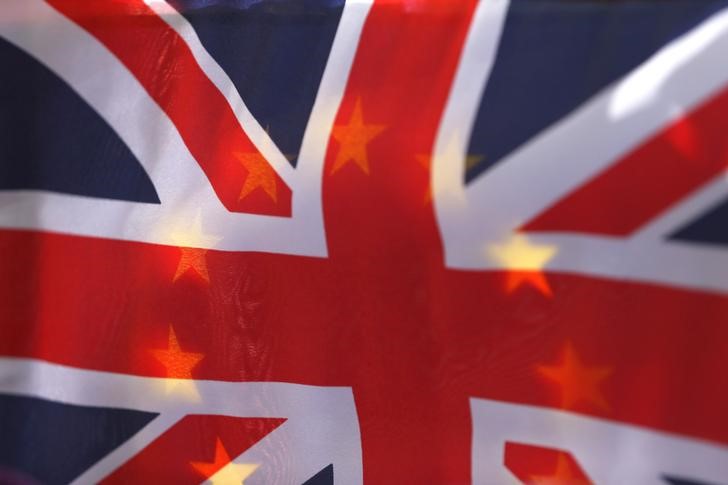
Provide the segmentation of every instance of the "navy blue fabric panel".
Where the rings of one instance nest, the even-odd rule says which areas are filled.
[[[147,174],[129,149],[105,121],[64,82],[39,62],[7,41],[0,39],[0,62],[4,66],[0,78],[0,190],[36,189],[102,198],[152,203],[159,203],[158,195]]]
[[[251,112],[294,166],[299,152],[304,134],[343,8],[343,1],[285,0],[266,1],[238,0],[217,1],[203,0],[173,0],[173,4],[192,24],[206,49],[230,77],[242,98]]]
[[[312,477],[306,481],[303,485],[334,485],[334,473],[333,464],[330,464],[317,473]]]
[[[137,411],[68,405],[35,398],[0,395],[0,483],[8,483],[11,477],[29,477],[40,482],[50,484],[70,482],[129,438],[152,420],[156,414]]]
[[[728,198],[710,210],[697,220],[693,221],[670,236],[670,239],[693,242],[724,245],[728,244]]]
[[[667,7],[664,1],[513,0],[507,15],[494,66],[482,97],[470,141],[468,153],[483,156],[482,160],[467,170],[466,182],[471,181],[534,136],[572,111],[608,85],[624,76],[666,44],[728,4],[725,0],[672,0]]]

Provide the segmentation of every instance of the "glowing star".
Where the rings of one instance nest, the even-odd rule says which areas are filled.
[[[429,171],[430,169],[430,162],[432,157],[428,154],[420,153],[422,154],[415,154],[415,158],[419,165],[424,169]]]
[[[279,149],[273,141],[270,135],[270,126],[266,126],[265,131],[267,136],[263,141],[263,146],[259,146],[260,151],[254,152],[239,152],[234,154],[241,162],[243,166],[248,173],[241,189],[238,200],[242,200],[258,188],[260,188],[275,202],[277,202],[277,188],[276,173],[262,154],[264,152],[278,151]],[[282,155],[290,162],[296,158],[297,154],[286,153]]]
[[[242,200],[259,187],[275,202],[277,202],[277,188],[276,175],[272,168],[264,157],[258,152],[254,153],[235,153],[248,173],[243,184],[238,200]]]
[[[203,280],[207,283],[210,283],[206,257],[207,249],[204,247],[214,246],[221,238],[202,233],[201,216],[198,211],[191,225],[184,231],[177,231],[172,233],[171,236],[176,245],[180,246],[181,257],[172,280],[177,281],[180,277],[189,271],[193,271]]]
[[[430,166],[431,160],[431,155],[425,154],[415,154],[415,158],[418,164],[425,170],[429,172],[431,168]],[[429,204],[432,200],[432,188],[431,181],[428,181],[426,191],[423,198],[423,204],[425,205]]]
[[[470,154],[466,156],[465,163],[466,169],[468,170],[479,164],[485,157],[481,155]],[[430,170],[431,155],[425,154],[416,154],[415,158],[420,165],[426,170]]]
[[[583,473],[576,464],[572,464],[571,457],[561,452],[558,456],[555,472],[547,476],[531,476],[528,482],[529,485],[592,485],[592,482],[585,477]]]
[[[212,484],[217,485],[235,484],[239,485],[255,471],[259,465],[253,464],[241,464],[231,463],[231,458],[218,437],[216,444],[214,462],[191,462],[192,467],[209,479]]]
[[[474,167],[481,163],[485,158],[483,155],[480,155],[470,154],[466,156],[465,165],[466,163],[466,170],[470,170]]]
[[[545,266],[554,256],[558,252],[554,246],[544,246],[531,244],[524,236],[516,234],[510,240],[503,244],[489,246],[488,254],[508,270],[506,288],[509,293],[514,291],[524,284],[528,283],[547,296],[552,296],[552,291],[542,271]]]
[[[427,154],[422,153],[420,154],[415,154],[415,158],[418,164],[425,170],[429,172],[431,169],[431,164],[432,156]],[[484,159],[484,156],[480,155],[466,155],[466,170],[470,170],[474,166]],[[429,204],[432,200],[432,185],[429,181],[423,201],[425,205]]]
[[[169,329],[168,346],[166,350],[156,349],[152,351],[155,358],[164,365],[168,379],[165,380],[165,387],[167,394],[175,390],[180,390],[192,397],[197,397],[197,392],[192,379],[192,370],[204,357],[203,353],[186,352],[181,349],[179,342],[172,326]]]
[[[438,180],[440,181],[432,187],[434,198],[446,205],[463,208],[467,207],[468,203],[463,177],[463,171],[459,170],[442,170],[442,167],[455,167],[462,166],[465,157],[466,164],[470,157],[466,155],[467,144],[465,141],[465,135],[460,131],[456,131],[449,136],[445,142],[436,146],[437,150],[432,155],[431,169],[436,172],[440,170]]]
[[[348,162],[353,161],[364,173],[369,174],[369,167],[367,149],[367,144],[385,129],[385,125],[364,124],[361,105],[361,100],[357,99],[351,116],[347,125],[335,125],[332,131],[332,135],[339,143],[340,147],[334,162],[330,173],[333,174],[341,168]]]
[[[588,403],[608,411],[609,406],[600,389],[601,382],[612,373],[611,367],[597,366],[586,366],[579,357],[571,343],[567,342],[564,349],[561,362],[556,365],[538,365],[535,370],[542,376],[557,383],[561,387],[562,407],[571,408],[578,404]]]

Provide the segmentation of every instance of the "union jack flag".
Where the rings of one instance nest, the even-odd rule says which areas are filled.
[[[728,0],[623,1],[547,0],[4,0],[0,5],[0,121],[0,483],[21,483],[462,484],[624,484],[709,485],[728,483],[728,135]]]

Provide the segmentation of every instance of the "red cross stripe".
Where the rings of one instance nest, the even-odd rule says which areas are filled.
[[[284,216],[291,216],[291,190],[260,153],[243,129],[224,96],[201,69],[189,47],[179,35],[142,0],[118,1],[78,2],[74,0],[51,0],[49,3],[97,38],[121,60],[170,118],[210,181],[221,202],[229,211]],[[159,78],[161,72],[169,78]]]

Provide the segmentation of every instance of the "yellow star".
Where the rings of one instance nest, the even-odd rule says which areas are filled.
[[[180,248],[182,254],[176,271],[172,281],[175,281],[187,271],[192,270],[198,274],[205,282],[209,283],[209,274],[207,268],[206,260],[205,256],[207,252],[207,249],[191,248]]]
[[[248,173],[240,192],[239,201],[246,197],[256,189],[260,188],[275,202],[277,202],[277,185],[275,172],[265,158],[258,152],[243,153],[237,152],[236,155]]]
[[[233,484],[238,485],[244,485],[244,480],[254,473],[254,471],[260,466],[256,464],[240,464],[230,463],[217,472],[208,480],[214,485],[229,485]]]
[[[537,373],[555,382],[561,387],[562,399],[562,407],[567,408],[573,408],[575,404],[590,403],[604,410],[608,410],[609,406],[600,389],[600,383],[612,373],[612,368],[603,366],[588,366],[583,363],[571,342],[567,342],[564,347],[562,361],[556,365],[540,365],[536,367]]]
[[[418,163],[422,168],[426,170],[430,170],[430,167],[431,155],[425,153],[421,153],[419,154],[415,154],[415,158]]]
[[[248,173],[245,180],[239,196],[239,201],[246,197],[256,189],[260,187],[274,202],[277,202],[277,189],[276,174],[268,162],[263,156],[261,151],[256,152],[237,152],[235,155],[240,161]],[[266,125],[265,131],[267,138],[264,143],[272,149],[277,151],[278,149],[270,136],[270,126]],[[290,162],[296,158],[298,154],[284,153],[283,156]]]
[[[425,170],[429,172],[430,170],[431,155],[422,153],[420,154],[415,154],[415,158],[419,165]],[[423,198],[423,204],[428,205],[432,200],[432,186],[429,180]]]
[[[243,481],[249,477],[260,466],[255,464],[240,464],[232,463],[228,453],[224,447],[219,437],[216,442],[215,456],[213,462],[191,462],[192,467],[209,479],[210,482],[215,485],[225,485],[232,484],[243,485]]]
[[[182,351],[179,342],[172,326],[170,325],[169,329],[168,346],[166,350],[158,349],[152,350],[154,357],[163,364],[166,369],[168,379],[165,380],[165,386],[167,393],[180,387],[193,397],[197,397],[197,392],[192,381],[192,369],[204,358],[204,354],[200,353]]]
[[[552,291],[542,271],[545,266],[554,256],[558,252],[554,246],[540,246],[532,244],[523,235],[515,234],[506,243],[499,245],[491,245],[488,249],[489,256],[497,261],[508,270],[506,289],[509,293],[514,291],[525,283],[529,283],[545,295],[552,296]]]
[[[332,136],[340,143],[339,151],[334,162],[330,173],[333,174],[348,162],[353,161],[364,173],[369,174],[369,169],[367,149],[367,144],[385,129],[385,125],[368,124],[364,124],[360,97],[356,102],[351,116],[347,125],[335,125],[332,131]]]
[[[191,224],[185,231],[178,231],[171,234],[172,239],[176,245],[180,246],[181,257],[174,275],[173,281],[177,281],[181,276],[191,270],[197,274],[205,282],[209,283],[209,276],[206,259],[207,247],[213,246],[222,239],[221,238],[203,233],[202,229],[200,212],[198,212]]]
[[[485,157],[484,155],[468,154],[465,161],[466,166],[466,170],[470,170],[481,162]]]
[[[451,166],[455,166],[462,165],[464,149],[466,145],[464,142],[465,136],[459,129],[449,135],[440,148],[438,152],[432,154],[432,167],[436,164]],[[445,183],[441,183],[438,187],[432,186],[431,189],[433,199],[438,199],[447,204],[454,204],[458,206],[466,206],[468,202],[463,189],[463,180],[457,180],[457,176],[455,179],[450,179]]]
[[[415,158],[419,165],[425,170],[430,171],[431,169],[431,163],[432,155],[421,153],[419,154],[415,154]],[[466,169],[470,169],[484,159],[484,155],[466,155]],[[432,201],[432,186],[429,182],[422,202],[426,205]]]
[[[486,157],[483,155],[468,154],[465,161],[466,169],[470,169],[475,166]],[[427,154],[416,154],[415,157],[418,163],[426,170],[430,170],[430,163],[432,156]]]
[[[291,162],[294,160],[298,157],[298,154],[296,153],[284,153],[284,157],[289,161],[287,162]]]

